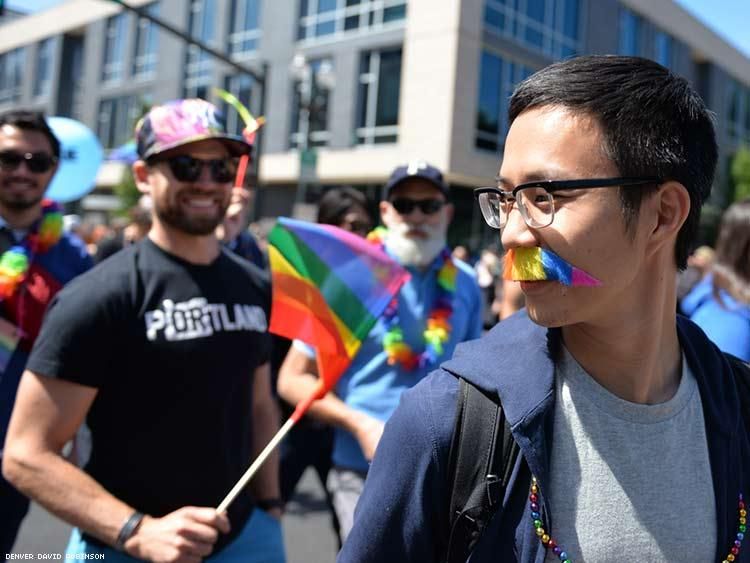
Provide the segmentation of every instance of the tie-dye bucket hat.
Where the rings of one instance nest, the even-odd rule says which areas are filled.
[[[208,139],[215,139],[223,141],[234,155],[250,154],[252,147],[241,135],[234,135],[227,132],[225,121],[221,113],[213,104],[201,99],[179,99],[155,106],[137,123],[135,130],[138,156],[144,161],[162,152],[187,144]]]

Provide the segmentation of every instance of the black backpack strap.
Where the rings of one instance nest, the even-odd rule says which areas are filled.
[[[748,434],[750,437],[750,365],[742,360],[730,354],[724,353],[731,366],[735,379],[735,383],[737,387],[741,406],[741,410],[745,423]]]
[[[502,503],[506,488],[520,451],[511,434],[510,428],[504,415],[501,404],[464,379],[459,377],[459,391],[455,421],[449,457],[448,482],[451,486],[451,494],[449,510],[449,526],[450,532],[445,563],[465,563],[487,524]]]

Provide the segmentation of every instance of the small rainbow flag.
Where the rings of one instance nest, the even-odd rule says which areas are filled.
[[[317,392],[310,400],[300,404],[292,418],[302,415],[312,401],[323,397],[336,383],[358,351],[361,343],[410,274],[378,248],[359,236],[333,226],[310,223],[282,217],[269,234],[269,253],[273,285],[273,295],[270,331],[288,338],[297,338],[316,348],[320,382]]]
[[[601,286],[600,281],[584,271],[571,265],[561,257],[550,250],[537,247],[519,247],[507,250],[504,261],[503,279],[517,281],[555,281],[568,286]]]

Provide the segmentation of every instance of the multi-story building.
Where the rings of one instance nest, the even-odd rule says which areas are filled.
[[[517,82],[535,70],[562,58],[585,53],[623,53],[651,57],[691,80],[716,115],[722,157],[714,197],[717,204],[726,204],[727,163],[740,142],[750,140],[750,60],[671,0],[128,0],[264,76],[265,93],[249,74],[240,72],[108,0],[69,0],[54,8],[3,24],[0,36],[0,110],[21,105],[81,120],[96,131],[106,149],[116,148],[131,139],[133,123],[145,106],[178,97],[198,96],[216,99],[211,89],[215,85],[229,90],[267,117],[262,139],[259,186],[254,213],[256,217],[290,214],[295,203],[313,203],[324,186],[347,184],[363,187],[374,200],[390,170],[398,164],[419,157],[443,168],[453,187],[458,213],[451,236],[477,245],[485,235],[469,187],[490,184],[499,166],[507,124],[507,100]],[[316,179],[300,184],[300,147],[316,147]],[[98,179],[103,189],[117,181],[123,165],[105,164]],[[291,63],[298,54],[304,55],[309,77],[292,71]],[[240,127],[237,116],[229,112],[234,127]],[[311,96],[300,95],[312,84]]]

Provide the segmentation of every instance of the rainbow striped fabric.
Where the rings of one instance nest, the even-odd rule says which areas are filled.
[[[550,250],[537,247],[520,247],[507,250],[504,260],[503,278],[507,280],[520,281],[555,281],[568,286],[598,286],[602,285],[600,281],[584,271],[572,265]]]
[[[320,398],[331,389],[359,350],[361,343],[410,274],[384,253],[381,249],[358,236],[333,226],[310,223],[281,217],[269,235],[269,253],[273,286],[273,297],[270,331],[288,338],[297,338],[316,348],[319,373],[322,383],[316,397]]]

